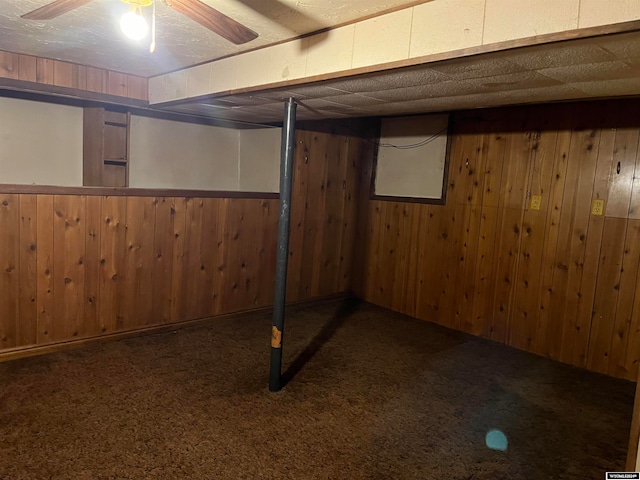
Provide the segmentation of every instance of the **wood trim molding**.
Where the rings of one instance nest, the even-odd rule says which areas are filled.
[[[340,79],[404,68],[413,67],[420,65],[509,50],[602,36],[640,31],[640,20],[601,26],[583,28],[528,37],[433,54],[369,66],[289,80],[256,86],[246,87],[181,99],[150,104],[153,108],[162,108],[193,103],[200,103],[224,96],[260,92],[281,88],[309,85],[325,81]]]
[[[278,199],[280,194],[269,192],[248,192],[226,191],[193,190],[179,189],[156,189],[121,187],[78,187],[35,185],[0,184],[0,193],[7,194],[32,194],[55,195],[101,196],[127,196],[150,197],[178,197],[201,198],[232,198],[255,199]]]
[[[68,98],[68,99],[89,101],[107,105],[114,105],[136,107],[144,108],[150,105],[148,101],[108,94],[73,88],[46,84],[35,82],[0,77],[0,91],[5,90],[23,92],[33,94],[43,94],[49,96]]]
[[[136,116],[203,125],[240,129],[255,128],[255,124],[242,121],[228,120],[220,118],[203,116],[157,109],[149,107],[146,101],[144,106],[126,104],[119,101],[117,103],[105,102],[91,94],[91,99],[59,95],[49,93],[29,91],[17,89],[3,89],[2,84],[5,79],[0,77],[0,97],[42,102],[70,106],[79,108],[96,107],[108,108],[109,110],[124,113],[128,112]],[[259,124],[267,127],[271,126],[277,128],[277,125],[265,124]]]
[[[0,352],[0,362],[4,362],[14,360],[78,348],[86,346],[127,339],[146,335],[164,333],[190,327],[207,325],[222,319],[239,319],[247,315],[263,315],[272,311],[273,306],[247,310],[197,319],[164,324],[127,331],[108,334],[40,346],[21,347],[10,349]],[[346,293],[339,293],[307,300],[288,302],[286,307],[315,307],[329,303],[347,299],[351,296]]]

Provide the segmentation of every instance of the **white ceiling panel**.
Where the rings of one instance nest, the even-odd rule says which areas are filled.
[[[283,104],[290,96],[299,100],[298,119],[309,119],[396,115],[447,111],[507,105],[527,104],[584,99],[640,95],[640,69],[597,46],[595,42],[603,39],[568,41],[543,47],[520,48],[508,51],[396,69],[268,91],[233,96],[236,101],[244,105],[240,111],[234,109],[232,115],[245,121],[279,122],[283,116]],[[624,34],[625,42],[640,43],[640,31],[632,35]],[[622,49],[618,53],[626,54],[633,50]],[[251,96],[260,99],[252,103]],[[465,77],[453,80],[452,76]],[[270,99],[271,103],[265,104],[265,99]]]
[[[200,0],[258,33],[258,38],[243,45],[235,45],[169,7],[162,1],[156,1],[157,51],[153,54],[149,53],[149,38],[137,42],[125,38],[119,27],[119,19],[130,7],[120,0],[93,0],[88,4],[50,20],[43,21],[25,20],[19,16],[52,2],[54,0],[0,0],[0,50],[45,57],[144,76],[151,76],[291,39],[326,28],[356,21],[361,18],[417,3],[406,0],[307,0]],[[143,13],[149,24],[151,20],[151,8],[147,7]]]

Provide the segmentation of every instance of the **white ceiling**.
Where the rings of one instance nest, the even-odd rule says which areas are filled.
[[[0,0],[0,50],[51,58],[143,76],[152,76],[282,41],[325,28],[347,23],[392,9],[427,2],[399,0],[201,0],[205,3],[245,25],[259,34],[257,39],[239,46],[229,42],[165,5],[163,1],[157,0],[157,52],[149,54],[149,38],[136,43],[123,36],[119,28],[119,17],[130,8],[120,0],[95,0],[73,11],[47,21],[23,20],[21,15],[49,3],[54,0]],[[150,16],[150,9],[145,9],[145,15]]]
[[[278,89],[253,92],[167,106],[169,110],[212,118],[246,122],[276,123],[282,120],[284,100],[291,96],[299,101],[298,119],[338,118],[422,113],[518,104],[640,95],[640,31],[515,49]],[[0,50],[41,56],[145,76],[159,74],[289,39],[324,28],[350,22],[397,8],[426,2],[400,0],[202,0],[259,33],[258,39],[243,45],[236,46],[169,8],[161,1],[157,2],[158,52],[150,55],[147,41],[137,44],[124,38],[119,30],[118,18],[129,7],[119,0],[94,0],[82,7],[49,21],[29,21],[18,18],[23,14],[46,4],[52,0],[0,0]]]
[[[197,103],[185,103],[168,107],[173,111],[244,122],[280,122],[283,116],[283,101],[292,96],[299,102],[298,119],[341,118],[367,116],[381,116],[455,110],[518,104],[640,95],[640,32],[627,33],[562,42],[450,60],[286,88],[220,97]]]

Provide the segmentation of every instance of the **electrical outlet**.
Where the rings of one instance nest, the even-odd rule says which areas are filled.
[[[602,199],[594,199],[593,201],[591,213],[594,215],[602,216],[604,212],[604,200]]]
[[[540,210],[541,204],[541,196],[537,195],[533,195],[531,198],[530,207],[531,210]]]

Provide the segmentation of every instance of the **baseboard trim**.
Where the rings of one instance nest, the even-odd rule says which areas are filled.
[[[153,334],[165,333],[186,328],[210,324],[218,320],[240,318],[250,315],[261,315],[273,311],[273,306],[255,308],[236,312],[160,325],[90,337],[42,345],[12,348],[0,352],[0,363],[17,359],[53,353],[66,350],[80,348],[86,346],[132,338]],[[339,293],[310,299],[289,302],[285,305],[289,308],[294,307],[314,307],[346,299],[351,296],[347,293]],[[268,343],[269,338],[264,341]]]

